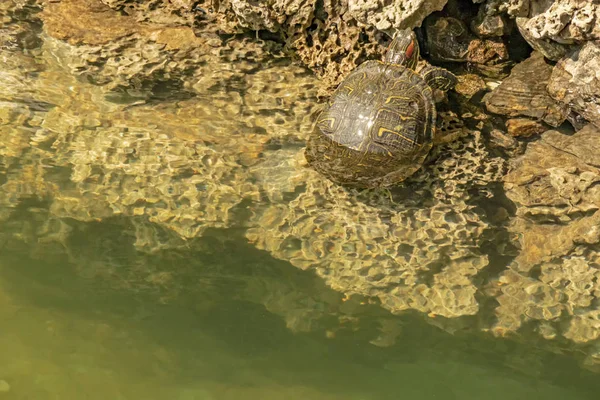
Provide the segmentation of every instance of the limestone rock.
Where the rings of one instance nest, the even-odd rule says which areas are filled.
[[[239,33],[250,30],[268,32],[279,41],[284,42],[286,49],[298,56],[302,62],[321,78],[324,95],[337,86],[346,75],[358,65],[370,58],[379,58],[386,48],[381,44],[383,35],[376,30],[374,26],[359,24],[355,18],[349,11],[348,1],[284,0],[253,1],[241,0],[208,0],[201,5],[202,16],[200,24],[205,30],[217,27],[222,31],[230,33]],[[372,15],[370,11],[362,15],[366,17]]]
[[[527,30],[535,39],[550,39],[560,43],[572,43],[576,41],[583,41],[596,40],[600,39],[600,24],[597,23],[600,19],[600,4],[594,1],[568,0],[555,0],[550,6],[542,12],[533,14],[531,18],[523,25],[523,29]]]
[[[485,3],[481,6],[486,8],[486,12],[490,14],[494,14],[505,13],[512,17],[527,17],[530,12],[531,4],[531,0],[473,0],[474,3]]]
[[[417,0],[395,0],[391,1],[375,0],[348,0],[348,8],[351,15],[359,22],[364,24],[371,25],[380,30],[389,32],[398,29],[414,28],[421,25],[422,21],[432,12],[442,10],[448,0],[435,0],[431,1]]]
[[[600,43],[591,41],[585,44],[580,48],[571,52],[558,63],[553,70],[548,85],[548,91],[553,98],[566,105],[600,128]]]
[[[56,3],[50,2],[44,9],[42,16],[45,31],[52,37],[67,41],[71,44],[101,45],[136,33],[141,27],[130,18],[115,12],[107,6],[96,0],[67,0]]]
[[[310,20],[315,10],[315,0],[302,1],[286,0],[271,0],[259,2],[242,0],[231,0],[231,6],[239,21],[241,26],[254,30],[267,30],[272,32],[276,32],[281,29],[286,30],[284,24],[288,18],[293,18],[304,26]]]
[[[495,90],[484,97],[484,101],[488,110],[494,113],[513,117],[522,116],[531,117],[547,123],[552,126],[558,126],[565,120],[568,113],[567,107],[556,101],[547,93],[546,86],[552,72],[552,66],[546,63],[543,56],[539,53],[534,53],[531,57],[514,67],[509,77],[503,81]]]
[[[550,60],[557,61],[564,57],[568,51],[570,46],[566,44],[559,43],[545,38],[536,38],[525,26],[528,19],[526,18],[520,17],[516,19],[517,26],[521,35],[533,49],[539,52]]]

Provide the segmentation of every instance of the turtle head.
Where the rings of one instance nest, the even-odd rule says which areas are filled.
[[[414,70],[416,67],[419,56],[419,45],[415,34],[411,29],[397,30],[384,58],[385,63],[400,64]]]

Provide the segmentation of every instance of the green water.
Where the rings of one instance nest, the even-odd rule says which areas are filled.
[[[268,296],[269,289],[278,289],[276,282],[289,283],[280,290],[293,290],[308,302],[315,301],[315,290],[335,300],[339,295],[329,292],[316,280],[249,247],[232,240],[222,245],[227,257],[193,252],[153,257],[152,263],[161,264],[209,262],[222,278],[190,291],[169,304],[161,304],[158,293],[143,294],[109,288],[97,281],[77,277],[74,266],[60,256],[40,254],[41,258],[29,258],[26,247],[15,249],[4,246],[0,260],[0,307],[2,361],[0,375],[12,387],[0,398],[15,399],[355,399],[594,399],[599,386],[597,375],[580,370],[573,360],[512,342],[458,333],[452,335],[410,316],[397,319],[403,328],[400,338],[395,346],[380,348],[369,343],[371,333],[367,326],[357,332],[346,330],[332,338],[326,338],[324,332],[337,326],[324,320],[314,333],[292,333],[281,318],[258,304],[243,298],[240,279],[261,281],[264,285],[252,295],[255,299]],[[98,237],[85,235],[79,238],[82,251],[88,252]],[[252,276],[241,266],[252,268]],[[377,313],[371,309],[374,325]]]
[[[482,301],[480,314],[453,319],[409,310],[394,316],[375,299],[348,294],[343,286],[331,288],[314,270],[325,266],[313,254],[301,253],[303,242],[323,241],[323,256],[335,246],[328,242],[337,218],[365,238],[356,258],[376,247],[389,218],[376,204],[395,210],[385,193],[367,206],[334,187],[323,186],[323,180],[302,165],[302,150],[317,107],[317,79],[285,57],[259,64],[252,60],[216,57],[200,64],[201,72],[181,85],[168,80],[144,90],[121,90],[92,83],[102,74],[95,63],[76,58],[74,49],[44,33],[35,8],[15,12],[6,1],[0,9],[0,79],[0,399],[163,399],[186,400],[272,399],[342,399],[346,400],[427,399],[597,399],[600,380],[592,365],[585,368],[595,344],[580,347],[517,333],[501,339],[488,332],[494,321],[480,321],[493,313],[493,299]],[[511,254],[492,257],[490,277],[507,266]],[[407,215],[419,217],[419,199],[407,197]],[[321,212],[306,230],[302,212],[316,209]],[[293,204],[306,190],[305,179],[314,193]],[[276,224],[280,214],[298,225]],[[467,225],[479,226],[480,220],[470,213]],[[365,213],[355,217],[353,206]],[[423,273],[418,279],[435,279]]]

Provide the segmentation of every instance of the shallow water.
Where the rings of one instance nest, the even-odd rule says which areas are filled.
[[[53,261],[28,258],[26,251],[4,250],[0,261],[2,306],[1,310],[3,361],[0,374],[12,387],[2,398],[17,399],[113,398],[118,399],[277,399],[281,398],[346,399],[394,399],[405,396],[417,399],[501,399],[505,398],[556,399],[593,399],[598,388],[597,376],[580,370],[573,360],[513,343],[458,333],[451,335],[412,317],[402,318],[402,338],[392,347],[382,348],[369,344],[369,335],[364,332],[341,332],[339,336],[326,338],[323,332],[336,326],[324,323],[315,333],[292,333],[280,317],[266,310],[264,306],[226,292],[240,286],[235,277],[245,276],[235,261],[246,260],[256,266],[254,279],[273,280],[295,280],[293,289],[310,299],[314,290],[327,291],[321,284],[297,271],[291,274],[284,263],[274,261],[250,248],[234,246],[226,249],[230,255],[226,263],[218,265],[224,277],[218,282],[219,290],[199,289],[168,304],[161,304],[156,296],[111,289],[97,281],[76,277],[74,266],[56,256]],[[181,261],[206,257],[201,253],[188,253]],[[157,263],[173,263],[170,259],[156,259]],[[84,237],[82,241],[94,241],[95,237]]]
[[[595,399],[600,386],[597,374],[583,368],[578,353],[528,337],[493,338],[477,315],[456,319],[408,310],[395,317],[376,300],[377,282],[367,288],[374,291],[373,299],[327,269],[337,220],[364,241],[346,243],[357,252],[347,257],[358,259],[374,249],[385,253],[396,244],[373,240],[393,219],[396,208],[406,207],[405,217],[420,220],[420,208],[445,209],[395,192],[404,205],[392,202],[384,192],[366,200],[326,185],[302,164],[302,151],[317,105],[317,80],[306,71],[282,57],[261,64],[254,60],[210,59],[203,74],[189,79],[193,88],[167,80],[151,87],[126,91],[90,83],[101,74],[86,76],[68,46],[44,34],[37,21],[30,27],[36,37],[23,47],[18,22],[0,30],[0,294],[1,399],[343,399],[347,400],[420,399]],[[465,206],[463,215],[444,215],[445,220],[477,227],[482,222]],[[509,257],[486,250],[495,269],[501,269]],[[317,249],[306,249],[303,240],[323,244]],[[435,253],[439,239],[423,244]],[[465,246],[461,241],[453,251],[462,256]]]

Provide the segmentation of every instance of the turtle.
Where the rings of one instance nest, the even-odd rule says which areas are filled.
[[[316,124],[309,136],[305,152],[306,160],[311,167],[336,183],[349,186],[370,188],[391,186],[404,180],[419,169],[436,140],[435,134],[436,112],[433,89],[449,90],[457,84],[457,78],[445,69],[428,65],[417,72],[417,64],[419,60],[419,45],[414,32],[407,28],[396,33],[382,61],[372,60],[362,63],[341,82],[316,120]]]

